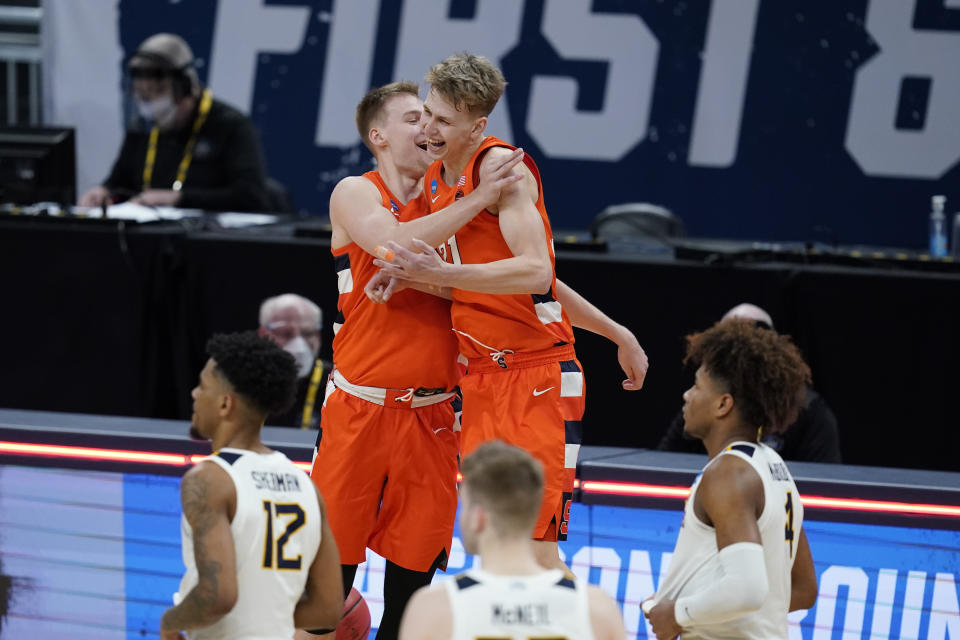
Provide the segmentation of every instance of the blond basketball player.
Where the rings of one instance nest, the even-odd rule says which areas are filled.
[[[437,254],[432,244],[414,241],[414,251],[393,242],[386,247],[395,253],[394,261],[376,260],[384,279],[394,278],[381,295],[388,300],[397,280],[450,288],[452,324],[468,371],[459,384],[463,394],[461,454],[467,455],[483,442],[497,438],[525,448],[542,463],[545,476],[544,498],[533,534],[542,566],[562,568],[557,544],[566,540],[586,390],[585,377],[575,352],[573,325],[606,337],[618,345],[618,359],[628,377],[622,385],[627,390],[640,389],[648,368],[647,356],[631,331],[610,318],[555,277],[552,233],[538,167],[527,154],[511,172],[523,179],[502,188],[498,199],[448,238]],[[469,198],[484,185],[483,172],[514,156],[515,147],[485,133],[488,118],[507,85],[502,73],[487,58],[466,53],[451,56],[431,68],[426,78],[430,85],[420,122],[432,163],[423,178],[425,202],[432,212]]]
[[[451,330],[449,300],[415,290],[402,291],[389,305],[376,305],[365,296],[364,287],[377,271],[372,262],[378,248],[390,241],[406,244],[419,237],[438,245],[498,197],[500,188],[518,180],[508,172],[524,155],[518,151],[484,175],[485,188],[429,216],[423,201],[421,181],[428,162],[419,125],[422,106],[414,83],[396,82],[370,90],[357,105],[356,120],[359,135],[377,160],[377,170],[341,179],[330,198],[331,242],[339,293],[334,327],[332,384],[324,401],[312,478],[325,497],[341,556],[344,586],[349,590],[368,547],[385,558],[384,609],[377,637],[395,639],[403,609],[414,591],[430,582],[435,571],[446,567],[455,522],[457,457],[459,450],[458,400],[453,392],[460,376],[456,338]],[[316,636],[328,629],[311,629]]]
[[[479,554],[483,568],[469,570],[448,581],[418,591],[411,600],[401,623],[399,640],[472,640],[479,638],[517,639],[534,638],[565,638],[569,640],[619,640],[625,637],[623,621],[615,601],[599,588],[568,577],[559,569],[544,570],[535,556],[532,534],[542,498],[544,481],[541,464],[525,451],[499,441],[480,444],[462,463],[460,527],[467,552]]]

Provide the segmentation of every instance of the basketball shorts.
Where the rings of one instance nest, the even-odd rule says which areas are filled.
[[[458,496],[456,480],[458,470],[459,432],[453,404],[457,398],[413,409],[406,403],[387,402],[385,406],[362,399],[337,388],[328,395],[321,414],[322,435],[314,459],[311,476],[325,500],[329,521],[343,564],[359,564],[365,561],[367,547],[399,566],[416,571],[428,571],[437,563],[438,568],[444,569],[450,552]]]
[[[470,361],[467,374],[459,383],[463,394],[462,437],[461,451],[464,458],[483,442],[498,439],[522,448],[542,462],[545,478],[544,498],[534,531],[534,539],[558,541],[566,540],[577,459],[582,438],[581,423],[585,405],[585,384],[582,368],[571,347],[562,350],[566,360],[543,362],[543,357],[525,358],[523,353],[508,355],[505,360],[506,369],[488,360]]]

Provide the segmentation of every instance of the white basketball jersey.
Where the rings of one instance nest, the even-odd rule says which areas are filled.
[[[760,639],[789,638],[787,617],[791,593],[791,573],[803,520],[803,508],[794,482],[784,462],[774,450],[763,444],[738,442],[728,447],[705,466],[704,471],[723,455],[734,455],[750,463],[761,477],[764,493],[764,508],[758,520],[770,593],[760,609],[729,622],[713,625],[694,625],[685,629],[681,637],[685,639],[710,639],[727,638]],[[694,513],[694,500],[703,472],[695,480],[685,506],[683,521],[668,571],[657,593],[657,599],[666,598],[673,599],[713,588],[720,575],[715,529],[702,522]]]
[[[459,575],[445,583],[452,607],[453,632],[451,640],[474,640],[478,638],[496,638],[500,640],[536,638],[565,638],[569,640],[592,640],[593,636],[590,620],[586,586],[579,581],[565,578],[562,571],[552,570],[530,576],[504,576],[473,569]]]
[[[266,640],[290,640],[294,634],[293,615],[295,606],[303,594],[308,573],[320,545],[321,525],[319,506],[314,487],[308,475],[297,467],[281,452],[262,454],[247,450],[224,448],[207,458],[228,472],[233,480],[237,494],[236,511],[230,526],[236,553],[238,599],[232,610],[212,626],[187,633],[187,637],[196,640],[221,639]],[[192,530],[183,515],[181,519],[182,551],[186,571],[174,600],[178,602],[197,584],[198,574],[195,565]]]

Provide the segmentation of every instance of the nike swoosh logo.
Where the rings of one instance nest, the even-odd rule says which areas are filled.
[[[533,391],[533,396],[536,397],[541,395],[556,387],[552,386],[550,387],[545,389],[541,391],[542,390],[537,390],[536,387]]]
[[[441,431],[445,429],[446,428],[438,428],[433,430],[434,434],[436,434]]]
[[[436,201],[440,196],[440,194],[434,196],[431,201],[433,203],[437,202]]]

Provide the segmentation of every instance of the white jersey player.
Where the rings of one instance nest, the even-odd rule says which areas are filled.
[[[210,357],[192,394],[194,401],[191,435],[212,440],[214,454],[186,473],[181,484],[183,555],[186,570],[172,608],[163,613],[160,636],[165,640],[186,637],[199,640],[237,638],[248,640],[290,640],[296,627],[336,627],[342,612],[342,587],[337,548],[326,520],[324,502],[309,478],[283,454],[265,447],[260,440],[260,430],[266,415],[283,410],[294,395],[297,368],[292,356],[270,341],[251,333],[214,336],[206,345]]]
[[[463,479],[460,496],[460,527],[466,551],[479,554],[484,568],[467,571],[444,583],[419,590],[410,601],[401,623],[399,640],[473,640],[477,638],[522,639],[529,638],[565,638],[569,640],[622,640],[625,634],[623,622],[615,601],[597,587],[583,583],[561,570],[544,570],[537,562],[531,537],[543,492],[543,476],[539,463],[523,450],[493,440],[478,447],[461,465]]]
[[[656,594],[643,607],[658,638],[711,639],[717,638],[770,639],[788,637],[787,612],[812,607],[817,591],[813,562],[802,525],[803,509],[794,481],[780,456],[767,446],[755,443],[760,425],[771,425],[772,430],[793,422],[810,371],[788,338],[741,320],[725,320],[705,332],[689,337],[687,360],[699,364],[694,385],[684,395],[685,431],[703,441],[710,459],[691,489],[676,546],[667,572]]]
[[[467,640],[495,637],[588,639],[593,637],[590,620],[588,590],[581,581],[567,578],[562,570],[550,570],[527,576],[498,575],[474,568],[444,583],[450,605],[453,630],[451,638]]]
[[[291,638],[294,632],[293,619],[294,608],[305,588],[307,571],[313,562],[320,544],[322,520],[315,488],[306,473],[299,469],[281,452],[258,453],[225,447],[209,457],[207,464],[214,463],[230,476],[236,493],[235,511],[229,525],[234,547],[237,579],[237,600],[231,611],[211,626],[194,632],[190,637],[198,640],[207,638],[274,637]],[[181,522],[183,559],[186,569],[175,603],[198,583],[192,528],[185,514]]]

